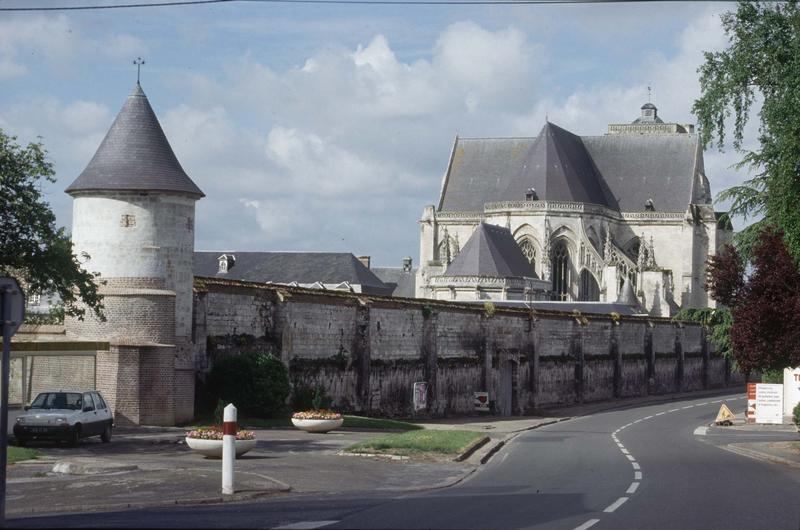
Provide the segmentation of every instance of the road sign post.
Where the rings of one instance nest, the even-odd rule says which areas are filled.
[[[24,318],[24,308],[25,304],[24,295],[17,281],[12,278],[0,278],[0,314],[2,318],[3,347],[0,374],[0,384],[2,388],[0,395],[0,526],[5,527],[6,470],[7,464],[8,432],[8,410],[10,359],[10,345],[11,337],[20,326]]]

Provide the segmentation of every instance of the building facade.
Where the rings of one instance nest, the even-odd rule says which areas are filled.
[[[654,105],[646,103],[639,118],[630,124],[610,124],[605,136],[579,136],[547,121],[536,138],[455,138],[437,205],[426,206],[421,219],[420,260],[417,281],[417,297],[436,298],[437,285],[481,222],[507,227],[537,277],[548,283],[552,300],[616,302],[625,279],[629,279],[644,309],[654,316],[672,316],[681,308],[709,307],[714,304],[704,289],[706,259],[730,239],[732,232],[727,217],[713,210],[711,189],[704,169],[702,145],[692,126],[662,122]]]

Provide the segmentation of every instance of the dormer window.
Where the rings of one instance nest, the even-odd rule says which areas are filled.
[[[234,266],[235,262],[235,256],[233,255],[224,254],[218,257],[218,273],[227,273]]]
[[[648,211],[655,211],[654,202],[652,198],[648,198],[645,202],[645,210]]]
[[[526,191],[525,196],[525,200],[528,201],[534,201],[539,200],[538,194],[534,188],[530,188]]]

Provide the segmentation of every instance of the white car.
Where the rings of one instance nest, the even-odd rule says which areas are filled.
[[[14,436],[21,446],[32,440],[63,440],[75,444],[82,438],[99,435],[103,442],[110,442],[113,426],[113,416],[104,399],[98,391],[50,391],[40,393],[16,420],[14,427]]]

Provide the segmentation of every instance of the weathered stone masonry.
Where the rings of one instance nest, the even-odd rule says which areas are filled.
[[[741,380],[713,350],[701,325],[665,319],[576,314],[499,308],[491,316],[480,306],[421,300],[400,299],[201,278],[195,280],[193,335],[199,369],[205,369],[218,356],[250,351],[269,351],[287,364],[294,382],[325,387],[340,409],[370,414],[412,416],[412,383],[426,380],[429,386],[427,415],[469,414],[473,411],[473,391],[488,391],[495,411],[503,415],[522,414],[543,406],[721,387]]]

